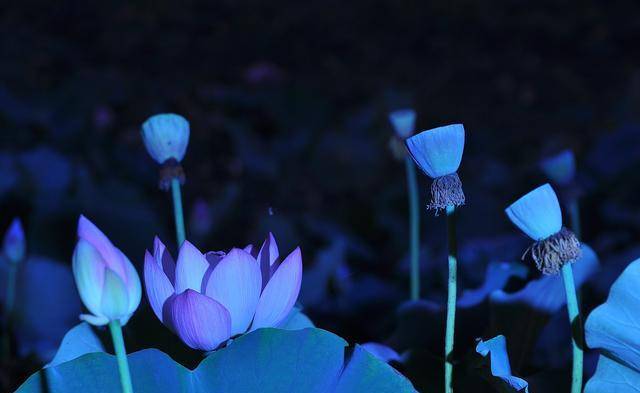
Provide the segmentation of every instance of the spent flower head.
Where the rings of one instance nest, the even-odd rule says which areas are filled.
[[[404,140],[412,135],[415,130],[415,126],[416,112],[412,109],[399,109],[389,113],[389,120],[393,127],[398,137]]]
[[[165,190],[169,188],[170,183],[173,178],[178,178],[182,184],[185,179],[184,173],[180,164],[184,157],[189,141],[190,130],[188,121],[180,115],[168,113],[155,115],[146,120],[142,126],[142,138],[148,152],[155,161],[162,166],[161,171],[160,187]]]
[[[574,233],[562,226],[562,215],[559,202],[555,192],[549,184],[544,184],[525,195],[505,209],[506,214],[513,223],[528,236],[536,242],[528,248],[526,254],[530,252],[539,270],[545,274],[557,274],[566,263],[572,263],[580,257],[580,244]]]
[[[575,156],[572,150],[566,149],[555,155],[544,158],[540,162],[540,167],[546,176],[554,183],[558,185],[565,186],[570,185],[573,181],[575,176],[576,168]]]
[[[431,201],[427,207],[438,211],[449,206],[459,206],[465,204],[465,198],[461,182],[457,174],[458,169],[460,165],[464,147],[465,131],[462,124],[453,124],[424,131],[409,138],[405,141],[407,149],[416,163],[433,181],[431,188]]]

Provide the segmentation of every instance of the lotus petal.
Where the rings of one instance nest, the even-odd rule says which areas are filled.
[[[229,313],[221,304],[214,300],[191,289],[187,290],[173,298],[170,307],[170,313],[173,327],[180,338],[191,348],[206,351],[210,351],[215,349],[230,337],[231,331],[231,318]]]
[[[163,321],[163,307],[166,301],[175,291],[171,283],[156,259],[146,250],[145,257],[144,274],[145,285],[147,297],[152,308],[155,314],[162,323]]]
[[[205,273],[209,266],[209,264],[202,253],[193,245],[189,241],[185,241],[180,248],[179,254],[176,267],[175,284],[175,290],[178,295],[188,289],[192,289],[200,292],[202,289],[202,284]]]
[[[253,323],[251,329],[254,330],[258,328],[276,326],[283,320],[284,320],[294,305],[299,294],[302,276],[302,258],[300,249],[296,248],[282,263],[276,271],[264,289],[258,303]]]

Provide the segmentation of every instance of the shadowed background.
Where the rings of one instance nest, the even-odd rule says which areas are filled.
[[[620,255],[636,255],[640,216],[635,192],[640,184],[637,165],[640,160],[640,56],[636,48],[640,36],[639,5],[629,1],[606,5],[599,2],[461,2],[385,1],[262,2],[256,1],[101,3],[27,1],[2,6],[0,17],[0,228],[6,228],[15,215],[25,220],[29,254],[45,255],[68,264],[76,240],[75,225],[80,212],[91,218],[132,261],[141,273],[144,252],[157,233],[168,245],[173,244],[173,224],[170,195],[157,190],[157,167],[143,148],[139,128],[146,117],[161,112],[179,112],[191,122],[191,140],[183,165],[187,175],[184,196],[188,237],[202,250],[219,250],[259,242],[273,230],[284,254],[301,245],[305,269],[301,301],[315,323],[354,342],[383,341],[395,330],[394,309],[408,297],[408,234],[406,189],[403,164],[394,159],[388,147],[392,132],[386,117],[390,110],[411,106],[418,112],[418,130],[461,121],[468,134],[460,173],[468,201],[460,213],[461,287],[480,287],[488,261],[518,259],[527,242],[509,224],[502,210],[517,197],[545,181],[538,168],[538,159],[568,147],[575,151],[584,195],[582,203],[584,238],[598,252],[604,264]],[[423,297],[442,302],[446,282],[444,222],[425,213],[422,217]],[[132,349],[160,345],[162,349],[181,344],[154,318],[145,300],[126,331]],[[29,364],[11,379],[13,387],[36,369]],[[420,176],[421,206],[426,204],[428,181]],[[196,360],[183,349],[175,358]],[[469,333],[479,338],[487,332],[481,329]],[[611,279],[599,290],[604,295]],[[462,345],[462,354],[474,348]]]

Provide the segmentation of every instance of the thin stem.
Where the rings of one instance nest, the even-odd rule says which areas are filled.
[[[13,318],[13,311],[15,299],[15,294],[17,271],[18,264],[9,262],[8,265],[8,269],[6,293],[5,304],[5,316],[3,334],[3,354],[6,360],[11,356],[11,342],[10,335],[11,325]]]
[[[120,379],[123,393],[133,393],[133,389],[131,379],[127,357],[120,323],[117,319],[109,323],[109,327],[111,334],[116,355]]]
[[[178,248],[182,245],[186,237],[185,232],[184,219],[179,179],[175,178],[171,179],[172,200],[173,198],[174,213],[176,229],[176,233]]]
[[[579,310],[571,264],[565,264],[562,268],[562,275],[566,294],[568,314],[572,333],[573,364],[572,371],[572,393],[580,393],[582,390],[583,364],[583,331],[582,322]]]
[[[571,228],[574,233],[578,239],[581,239],[581,224],[579,208],[579,203],[577,198],[574,198],[569,201],[568,206],[570,220],[571,224]]]
[[[410,212],[410,257],[411,265],[410,280],[411,300],[418,300],[420,296],[420,277],[419,254],[419,229],[420,223],[418,201],[418,193],[415,166],[411,158],[407,155],[405,158],[405,162]]]
[[[452,357],[454,341],[455,317],[456,307],[457,283],[457,244],[456,239],[455,210],[455,206],[447,206],[446,210],[447,224],[448,263],[448,282],[447,305],[446,325],[445,346],[445,393],[453,393],[452,378],[452,374],[453,368]]]

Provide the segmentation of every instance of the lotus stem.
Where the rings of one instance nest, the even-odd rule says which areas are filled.
[[[571,224],[571,228],[574,233],[578,239],[581,239],[581,224],[579,208],[579,203],[577,198],[572,198],[568,204],[569,215]]]
[[[174,176],[171,181],[172,198],[173,200],[174,212],[176,231],[177,242],[178,248],[182,245],[186,237],[185,234],[184,217],[183,213],[182,200],[180,188],[180,180]]]
[[[408,192],[410,213],[410,261],[411,265],[410,276],[410,286],[411,300],[418,300],[420,296],[420,277],[419,254],[419,228],[420,224],[419,213],[417,181],[415,166],[410,156],[406,154],[405,161]]]
[[[3,334],[3,354],[6,360],[10,357],[11,353],[10,344],[11,346],[10,331],[11,325],[13,318],[13,313],[15,294],[17,271],[18,264],[13,263],[8,263],[8,270],[5,304],[5,316]]]
[[[454,338],[457,285],[457,244],[456,240],[455,207],[450,205],[446,207],[447,227],[448,261],[448,281],[447,304],[446,326],[445,345],[445,393],[453,393],[452,378],[453,365],[452,358]]]
[[[572,369],[572,384],[571,393],[580,393],[582,390],[583,364],[583,327],[579,309],[571,264],[565,264],[562,268],[562,275],[566,294],[568,315],[572,333],[573,364]]]
[[[120,323],[118,320],[114,320],[109,323],[109,327],[111,334],[116,355],[120,379],[123,393],[133,393],[133,389],[131,379],[127,357]]]

